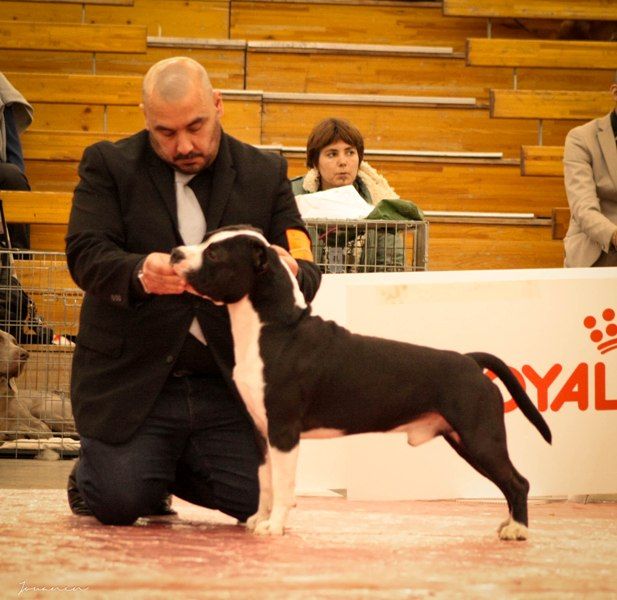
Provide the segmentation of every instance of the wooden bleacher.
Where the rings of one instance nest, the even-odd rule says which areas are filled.
[[[563,178],[563,146],[523,146],[521,149],[521,175],[526,176],[558,177]]]
[[[86,52],[146,53],[146,27],[135,25],[98,25],[78,23],[58,23],[7,21],[0,21],[0,50],[24,50],[47,51]]]
[[[136,131],[143,128],[144,120],[140,106],[142,77],[136,76],[69,74],[44,74],[5,72],[7,77],[33,105],[37,117],[35,122],[40,131],[69,131],[104,132],[116,138],[118,133]],[[250,143],[260,143],[261,131],[262,93],[241,90],[224,90],[223,95],[225,107],[224,125],[229,132]],[[24,138],[29,148],[26,156],[33,159],[37,150],[36,144],[27,138],[29,131]],[[50,144],[58,144],[50,139]]]
[[[552,206],[566,206],[565,194],[561,182],[551,177],[538,177],[533,186],[527,185],[521,178],[519,160],[475,153],[455,153],[382,150],[367,149],[365,158],[386,177],[401,196],[415,201],[421,206],[430,210],[444,210],[530,212],[537,216],[549,217]],[[35,190],[71,191],[77,182],[77,169],[84,147],[102,139],[117,139],[124,134],[111,135],[99,133],[46,131],[29,130],[23,137],[24,147],[31,186]],[[305,173],[305,152],[303,147],[282,147],[281,151],[288,160],[290,177]]]
[[[617,49],[614,42],[530,39],[471,38],[467,40],[466,53],[466,61],[468,66],[486,66],[519,68],[524,67],[532,67],[558,69],[584,69],[613,70],[617,69]]]
[[[9,5],[3,8],[3,20],[30,21],[35,11],[37,20],[52,23],[82,22],[94,24],[123,25],[134,23],[146,28],[148,35],[167,36],[178,36],[198,38],[229,38],[229,26],[230,0],[212,0],[192,2],[157,2],[145,0],[137,0],[126,5],[97,2],[71,3],[61,2],[57,3],[47,2],[39,3],[33,11],[33,3],[26,0],[1,3]]]
[[[102,137],[113,139],[142,128],[143,118],[138,106],[141,76],[154,61],[177,54],[190,55],[206,64],[215,86],[225,90],[225,130],[255,144],[281,146],[289,160],[291,176],[303,172],[302,157],[289,151],[289,146],[303,146],[313,124],[330,113],[351,119],[365,135],[366,147],[387,150],[367,152],[367,159],[387,177],[399,194],[440,215],[431,217],[429,269],[561,266],[561,244],[550,236],[552,207],[564,201],[563,191],[555,177],[537,177],[533,186],[525,186],[520,173],[519,147],[536,143],[535,124],[520,118],[489,119],[488,90],[508,87],[511,77],[506,69],[491,66],[465,67],[464,39],[485,34],[485,19],[443,17],[440,3],[367,0],[360,5],[350,0],[312,1],[214,0],[202,3],[183,3],[174,9],[162,2],[147,9],[141,1],[130,7],[84,5],[74,19],[101,25],[136,23],[147,28],[149,38],[145,53],[128,54],[97,50],[95,61],[89,52],[9,50],[0,53],[0,70],[45,75],[28,81],[35,108],[35,128],[24,135],[28,175],[34,190],[70,191],[76,182],[76,167],[84,145]],[[62,249],[63,223],[38,223],[33,226],[33,243],[45,249]],[[500,151],[505,158],[491,159],[446,156],[436,157],[403,154],[415,149],[466,153]],[[494,21],[493,35],[515,38],[530,36],[527,25]],[[560,145],[571,124],[557,120],[544,124],[545,142]],[[488,218],[468,213],[492,211],[534,213],[525,218]],[[577,85],[574,75],[563,72],[553,81],[565,81],[563,90]],[[536,89],[542,89],[541,69],[529,69]],[[587,77],[584,89],[597,89],[597,78]],[[11,2],[11,15],[30,2]],[[60,94],[54,95],[43,85],[60,84]],[[52,197],[31,197],[38,207]],[[445,214],[453,210],[467,211],[467,217]],[[119,76],[135,78],[123,88]],[[89,92],[113,90],[106,98]],[[85,77],[64,79],[51,77],[62,74]],[[409,44],[433,47],[410,50]],[[229,92],[243,90],[239,96]]]
[[[561,243],[551,238],[551,219],[521,218],[486,218],[475,216],[466,217],[441,215],[430,217],[430,240],[429,269],[436,270],[507,268],[530,268],[542,266],[561,266]],[[56,237],[39,238],[32,236],[33,249],[62,251],[64,246],[62,241],[70,208],[71,192],[61,193],[12,192],[0,191],[0,195],[8,221],[49,225],[54,224],[57,228]]]
[[[452,96],[472,96],[486,100],[490,88],[512,87],[513,75],[504,69],[499,59],[504,52],[499,48],[493,54],[491,44],[496,41],[516,48],[529,42],[540,45],[539,40],[500,40],[473,38],[468,41],[467,65],[474,65],[474,69],[466,66],[463,54],[447,47],[353,44],[259,40],[247,42],[246,71],[246,88],[270,91],[305,92],[319,93],[323,92]],[[607,87],[606,65],[612,61],[582,63],[584,67],[567,71],[563,65],[556,74],[536,67],[542,65],[532,65],[516,74],[521,87],[532,89],[546,89],[601,90]],[[616,53],[614,44],[604,43],[606,50],[595,53],[599,61],[608,52]],[[478,65],[470,61],[470,56],[475,61],[478,53]],[[477,52],[475,45],[476,41],[481,46]],[[588,66],[598,64],[594,70]],[[479,66],[484,59],[487,64]],[[488,42],[486,49],[481,45]],[[470,44],[473,54],[469,54]]]
[[[552,239],[551,219],[519,218],[496,218],[472,216],[428,216],[429,226],[429,270],[503,269],[516,268],[550,268],[563,266],[563,245],[560,240]]]
[[[399,97],[329,94],[282,94],[264,93],[264,107],[262,119],[262,144],[297,146],[305,144],[310,128],[327,115],[343,115],[351,121],[363,132],[366,147],[387,147],[393,150],[417,149],[441,151],[467,151],[490,152],[499,149],[508,158],[518,158],[521,145],[537,143],[537,128],[535,123],[522,119],[490,119],[486,108],[479,103],[458,104],[449,99],[440,102],[428,101],[419,102],[410,96]],[[560,144],[572,125],[565,122],[555,121],[544,125],[544,143]]]
[[[69,215],[72,196],[72,192],[38,192],[34,191],[22,192],[0,190],[0,197],[7,222],[12,223],[24,223],[31,224],[31,249],[35,250],[56,251],[64,251],[64,238]]]
[[[555,207],[552,212],[551,219],[551,230],[553,239],[558,240],[563,240],[567,232],[569,225],[571,214],[569,207]]]
[[[99,5],[122,6],[131,6],[134,4],[134,0],[21,0],[21,2],[28,2],[54,4],[68,4],[89,5]]]
[[[5,217],[8,222],[21,223],[56,224],[67,225],[72,197],[72,192],[21,192],[0,190],[0,197],[2,201]]]
[[[463,54],[449,47],[319,42],[297,42],[291,41],[249,40],[246,49],[246,86],[250,89],[261,89],[267,91],[290,92],[405,95],[456,96],[470,96],[488,98],[488,89],[495,86],[495,81],[502,81],[507,85],[507,78],[497,69],[466,70]]]
[[[317,2],[305,1],[294,2],[259,0],[233,0],[231,7],[230,38],[235,39],[350,43],[371,44],[452,46],[457,51],[463,51],[466,38],[483,35],[485,31],[484,20],[449,18],[443,16],[440,2],[415,2],[372,0],[364,0],[361,5],[352,0]]]
[[[312,126],[327,114],[344,115],[358,126],[363,133],[367,147],[381,147],[385,138],[391,150],[407,150],[419,148],[438,151],[489,152],[495,150],[496,141],[506,157],[518,158],[520,146],[536,143],[536,124],[516,119],[492,120],[484,103],[472,97],[439,97],[410,95],[358,94],[307,94],[242,90],[222,90],[225,106],[224,126],[231,133],[250,143],[269,145],[295,146],[304,144]],[[32,74],[8,72],[7,77],[33,102],[37,116],[37,130],[78,130],[116,134],[140,129],[143,125],[143,116],[139,105],[140,76],[73,75],[46,74],[38,78]],[[561,143],[571,125],[555,122],[545,125],[545,143]],[[97,91],[108,85],[111,93]]]
[[[149,67],[157,61],[179,55],[187,55],[207,66],[212,83],[215,87],[229,89],[243,89],[245,76],[245,52],[246,42],[233,40],[221,39],[170,38],[149,36],[145,53],[131,53],[103,52],[94,54],[87,52],[67,52],[55,51],[39,52],[35,50],[3,50],[0,54],[0,71],[12,71],[53,74],[89,74],[143,76]]]
[[[577,120],[583,122],[606,114],[614,108],[614,101],[608,90],[608,85],[606,91],[591,92],[587,91],[545,90],[514,90],[494,89],[490,91],[490,116],[494,118]]]
[[[501,17],[524,18],[563,19],[617,20],[617,4],[603,0],[527,0],[523,1],[517,0],[506,2],[502,0],[443,0],[443,11],[445,15],[452,16],[481,17]]]
[[[436,211],[498,212],[515,213],[530,213],[537,217],[550,218],[552,208],[556,206],[568,206],[562,182],[552,177],[538,177],[532,186],[522,178],[518,160],[478,155],[472,156],[461,153],[457,156],[449,156],[445,153],[435,153],[434,157],[428,153],[383,151],[367,149],[364,158],[384,176],[401,197],[416,202],[423,210]],[[282,153],[288,159],[290,177],[303,175],[306,171],[304,148],[282,147]]]

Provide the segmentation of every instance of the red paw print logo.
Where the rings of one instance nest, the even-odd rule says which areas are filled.
[[[615,311],[611,308],[606,308],[602,313],[600,320],[591,315],[586,317],[583,322],[584,326],[591,331],[589,336],[592,342],[594,342],[601,354],[605,354],[617,348],[617,323],[615,323]]]

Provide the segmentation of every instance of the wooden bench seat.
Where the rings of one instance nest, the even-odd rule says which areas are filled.
[[[542,18],[547,19],[560,19],[617,20],[617,6],[605,0],[532,0],[505,2],[501,0],[443,0],[443,13],[448,16],[485,17]]]
[[[429,253],[428,270],[502,269],[523,268],[550,268],[563,266],[563,243],[552,238],[550,219],[512,218],[505,219],[474,216],[443,216],[429,216]]]
[[[497,118],[545,119],[586,121],[606,114],[614,108],[614,101],[608,91],[591,92],[587,91],[552,90],[516,90],[494,89],[490,91],[490,117]]]
[[[58,192],[42,192],[36,191],[20,192],[0,190],[0,197],[7,222],[31,224],[30,233],[32,250],[59,251],[64,251],[64,243],[72,199],[72,191]]]
[[[134,0],[20,0],[20,2],[32,2],[42,4],[42,3],[53,4],[67,4],[90,5],[99,5],[122,6],[131,6],[134,4]]]
[[[556,207],[552,209],[551,217],[552,237],[556,240],[563,240],[567,232],[571,216],[571,212],[569,207]]]
[[[434,270],[550,267],[561,266],[561,243],[551,237],[551,219],[540,219],[529,217],[515,217],[503,218],[471,214],[465,215],[455,214],[449,215],[448,211],[429,217],[429,269]],[[65,229],[70,209],[71,193],[60,194],[28,192],[9,192],[1,191],[0,195],[8,221],[44,224],[64,222]],[[63,251],[63,246],[39,246],[40,241],[33,237],[33,249]]]
[[[165,1],[139,0],[129,7],[87,6],[85,12],[88,22],[97,23],[119,24],[127,22],[138,23],[145,26],[149,36],[175,36],[207,39],[212,38],[224,39],[229,37],[231,0]]]
[[[66,74],[136,75],[143,76],[151,65],[160,60],[179,55],[190,56],[207,67],[210,78],[215,87],[227,89],[243,89],[245,76],[245,54],[246,42],[233,40],[218,39],[172,38],[148,35],[146,53],[133,53],[99,52],[95,54],[84,52],[43,52],[23,50],[3,50],[0,54],[0,71]]]
[[[519,159],[505,158],[498,152],[469,152],[382,150],[366,149],[366,160],[381,172],[402,197],[415,201],[423,208],[435,210],[530,212],[537,216],[549,217],[552,206],[567,206],[562,182],[554,177],[537,177],[532,186],[521,177]],[[33,190],[71,191],[77,183],[77,166],[85,146],[103,139],[116,139],[124,134],[111,135],[76,132],[53,132],[30,130],[23,136],[27,173]],[[301,146],[291,147],[274,144],[268,147],[281,152],[288,159],[290,177],[302,175],[306,170],[305,148]]]
[[[6,72],[7,77],[31,103],[35,110],[37,127],[41,130],[83,131],[108,133],[112,135],[141,129],[144,124],[143,114],[140,107],[142,76],[132,76],[71,74],[45,74]],[[226,130],[250,143],[261,143],[261,127],[262,93],[240,90],[223,90],[225,114],[222,120]]]
[[[486,32],[486,20],[481,18],[443,16],[441,2],[410,2],[391,0],[363,0],[360,4],[355,0],[306,1],[264,0],[233,0],[231,6],[230,37],[234,39],[320,42],[451,46],[457,51],[463,51],[466,37],[482,37]],[[528,37],[529,33],[522,24],[497,22],[493,26],[493,35],[500,37]],[[549,23],[549,29],[556,29]]]
[[[36,11],[36,20],[46,21],[51,23],[70,22],[80,22],[93,24],[116,25],[136,24],[146,27],[148,35],[156,35],[210,38],[229,38],[229,22],[230,0],[181,1],[141,0],[89,0],[77,4],[63,0],[59,2],[40,2],[36,8],[27,0],[13,0],[9,2],[2,2],[5,13],[4,19],[21,21],[32,20],[32,14]],[[50,11],[46,6],[54,7]]]
[[[78,23],[65,23],[0,21],[0,49],[15,50],[90,52],[146,53],[146,28],[138,25],[97,25]]]
[[[313,125],[330,115],[343,116],[355,124],[363,134],[366,147],[386,147],[393,150],[408,150],[413,149],[463,151],[501,151],[506,158],[518,158],[521,145],[537,143],[537,127],[535,123],[520,119],[489,119],[488,110],[479,103],[463,102],[454,98],[433,99],[427,98],[421,103],[418,98],[406,96],[383,96],[328,94],[276,94],[264,92],[263,103],[261,143],[288,146],[304,145]],[[544,123],[544,142],[548,144],[561,144],[567,132],[573,125],[566,122],[554,121]]]
[[[519,67],[531,67],[557,69],[584,69],[613,70],[617,69],[617,48],[614,42],[524,39],[471,38],[467,40],[466,53],[466,62],[468,66]]]
[[[22,192],[0,190],[0,197],[2,201],[5,217],[8,222],[21,223],[56,224],[67,224],[71,206],[72,192],[38,192],[34,191]]]
[[[223,124],[229,133],[253,144],[296,146],[304,144],[313,125],[328,115],[342,115],[355,123],[363,133],[367,146],[404,150],[413,149],[463,151],[502,151],[506,157],[518,158],[521,145],[535,144],[537,137],[536,124],[516,119],[491,120],[483,103],[472,97],[453,97],[406,95],[276,93],[245,90],[223,90],[225,109]],[[140,76],[65,75],[44,75],[38,80],[30,75],[9,72],[8,76],[32,95],[37,117],[37,128],[41,130],[79,130],[115,134],[139,130],[143,125],[143,115],[138,105]],[[562,143],[571,124],[555,121],[544,123],[544,144]],[[115,93],[97,95],[98,85],[108,84]]]
[[[25,132],[22,138],[22,144],[25,160],[40,160],[58,162],[78,162],[81,158],[84,148],[101,140],[109,140],[113,141],[130,134],[121,134],[95,133],[75,131],[49,131],[32,129]]]
[[[521,174],[525,176],[559,177],[563,179],[563,158],[564,146],[523,146],[521,149]]]
[[[508,75],[501,70],[488,67],[471,70],[465,67],[464,55],[448,47],[370,44],[347,44],[327,42],[267,41],[247,42],[246,85],[248,89],[262,89],[268,91],[321,93],[328,92],[361,94],[460,96],[471,96],[486,99],[490,88],[508,85]]]

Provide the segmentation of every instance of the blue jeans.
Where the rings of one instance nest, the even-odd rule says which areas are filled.
[[[126,443],[114,445],[89,438],[81,437],[81,455],[76,475],[78,489],[95,516],[104,524],[130,525],[139,517],[153,513],[169,493],[195,504],[218,510],[243,521],[256,512],[259,492],[258,477],[259,453],[252,423],[222,378],[209,376],[171,376],[156,401],[150,414],[134,436]],[[118,427],[122,424],[122,414],[118,418]]]

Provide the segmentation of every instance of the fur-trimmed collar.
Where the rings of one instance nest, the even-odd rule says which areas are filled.
[[[357,176],[364,185],[370,197],[365,199],[374,205],[384,199],[399,199],[398,195],[388,183],[386,179],[366,161],[362,161],[359,168]],[[319,191],[320,183],[319,171],[315,168],[311,168],[303,178],[303,189],[310,194]]]

